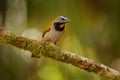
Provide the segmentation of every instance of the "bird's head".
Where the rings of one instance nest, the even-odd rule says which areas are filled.
[[[65,16],[58,16],[55,21],[55,23],[66,23],[70,22],[69,18],[68,18]]]

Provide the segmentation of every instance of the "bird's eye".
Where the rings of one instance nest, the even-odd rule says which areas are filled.
[[[65,18],[60,18],[63,20],[65,20]]]

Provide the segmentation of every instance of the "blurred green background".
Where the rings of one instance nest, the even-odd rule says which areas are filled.
[[[73,52],[76,54],[92,59],[98,61],[115,69],[119,71],[120,71],[120,16],[120,1],[118,0],[0,0],[0,25],[13,32],[20,35],[35,39],[40,40],[41,36],[42,33],[46,25],[51,22],[54,18],[60,15],[63,15],[69,17],[71,21],[72,22],[66,25],[65,33],[60,41],[57,45],[59,45],[62,49]],[[108,80],[93,73],[88,72],[84,70],[79,69],[69,64],[62,63],[54,60],[42,57],[41,59],[34,59],[30,58],[30,52],[24,51],[9,45],[0,45],[0,80],[89,80],[87,79],[94,80]]]

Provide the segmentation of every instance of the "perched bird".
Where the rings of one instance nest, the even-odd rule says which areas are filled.
[[[69,18],[68,18],[64,16],[59,16],[53,20],[52,23],[51,22],[43,33],[41,42],[43,46],[52,42],[52,43],[56,44],[60,39],[64,32],[65,26],[66,23],[70,22]],[[38,56],[38,57],[32,54],[31,57],[34,58],[40,58],[40,56]]]
[[[52,22],[43,33],[41,42],[44,44],[48,44],[52,42],[55,44],[59,41],[64,32],[65,26],[66,23],[70,22],[69,18],[68,18],[64,16],[59,16],[52,21]]]

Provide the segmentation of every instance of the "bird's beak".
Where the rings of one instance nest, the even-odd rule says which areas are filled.
[[[65,22],[67,23],[70,23],[71,21],[69,19]]]

